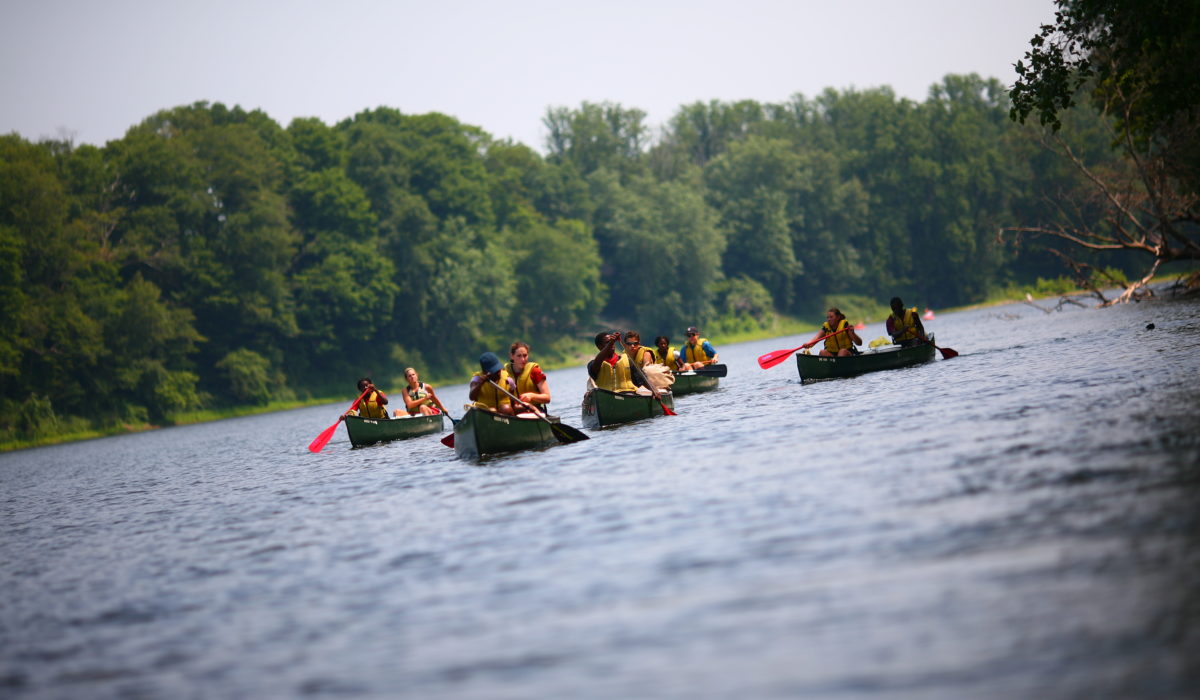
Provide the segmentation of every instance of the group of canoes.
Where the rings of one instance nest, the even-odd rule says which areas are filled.
[[[637,331],[599,333],[596,337],[597,354],[588,364],[588,384],[581,411],[585,427],[600,428],[673,413],[674,395],[714,390],[726,371],[711,343],[693,327],[687,329],[687,343],[677,350],[664,335],[657,338],[654,350],[642,345]],[[464,416],[454,421],[454,432],[443,440],[462,459],[476,459],[484,455],[588,439],[583,433],[567,425],[548,411],[552,398],[545,373],[529,357],[529,345],[519,341],[510,346],[509,363],[503,363],[496,354],[487,351],[479,357],[480,370],[471,376]],[[405,369],[404,408],[388,413],[389,398],[366,377],[359,381],[360,397],[343,417],[354,447],[429,434],[443,429],[442,417],[449,415],[432,386],[421,381],[413,368]]]
[[[596,354],[587,364],[588,379],[581,409],[584,428],[598,429],[674,413],[674,398],[680,395],[715,390],[727,371],[710,342],[695,327],[687,328],[687,344],[676,350],[665,336],[656,337],[654,349],[642,345],[637,331],[606,331],[595,335]],[[510,361],[504,364],[492,351],[479,357],[480,370],[471,377],[464,417],[453,420],[454,432],[442,439],[461,459],[476,459],[485,455],[584,440],[588,437],[549,413],[551,394],[545,373],[529,357],[529,345],[519,341],[510,346]],[[936,348],[946,360],[957,355],[955,351],[935,345],[933,335],[927,335],[915,308],[905,308],[900,298],[893,298],[886,327],[891,340],[881,338],[871,342],[869,352],[859,351],[862,341],[837,307],[828,310],[825,323],[812,340],[797,348],[766,353],[757,360],[762,368],[772,367],[794,353],[802,381],[843,377],[930,361]],[[388,398],[366,378],[359,381],[360,398],[344,416],[352,444],[359,446],[429,434],[443,429],[443,416],[449,416],[432,386],[421,381],[415,369],[405,369],[404,407],[388,415]],[[821,352],[812,355],[809,349],[824,340]]]

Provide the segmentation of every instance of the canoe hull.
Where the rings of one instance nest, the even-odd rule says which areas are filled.
[[[662,404],[652,396],[621,394],[603,389],[589,389],[584,395],[582,409],[582,420],[584,427],[593,429],[622,424],[664,415]],[[673,410],[674,406],[671,392],[661,392],[661,397],[664,404]]]
[[[421,416],[405,418],[381,419],[370,419],[354,416],[346,416],[344,420],[351,443],[355,448],[389,441],[413,438],[441,431],[443,427],[443,415]]]
[[[467,410],[462,419],[454,426],[454,445],[457,458],[465,460],[477,460],[486,455],[545,447],[559,442],[550,425],[542,419],[499,415],[488,411],[473,408]],[[546,416],[550,422],[559,423],[560,419],[555,416]]]
[[[870,372],[900,368],[934,360],[934,345],[925,344],[907,348],[895,348],[848,357],[823,357],[815,354],[811,355],[796,354],[796,358],[798,370],[802,381],[810,381],[853,376]]]
[[[675,396],[711,391],[718,388],[720,378],[716,376],[691,373],[679,373],[675,375],[675,380],[671,387],[671,393]]]

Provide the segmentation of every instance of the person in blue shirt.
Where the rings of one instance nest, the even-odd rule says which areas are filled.
[[[719,362],[716,350],[706,338],[701,337],[698,328],[693,326],[686,330],[687,341],[679,353],[683,372]]]

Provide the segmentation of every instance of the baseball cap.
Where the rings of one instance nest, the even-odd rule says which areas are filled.
[[[486,352],[480,355],[479,361],[481,368],[486,374],[493,374],[500,371],[503,367],[503,365],[495,354],[491,352]]]

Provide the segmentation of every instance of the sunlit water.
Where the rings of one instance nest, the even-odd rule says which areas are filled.
[[[718,392],[678,398],[678,415],[596,432],[587,441],[466,464],[432,436],[352,451],[343,430],[319,456],[304,447],[349,404],[320,407],[7,454],[0,463],[0,696],[17,698],[374,696],[424,698],[1185,697],[1200,684],[1200,303],[1175,301],[1045,314],[1024,304],[942,315],[926,325],[962,356],[907,369],[801,385],[793,361],[763,372],[755,357],[808,339],[792,337],[718,348],[730,371]],[[550,371],[555,410],[577,427],[584,370]],[[442,388],[448,406],[461,407],[465,386]],[[868,340],[883,334],[875,324],[860,334]]]

